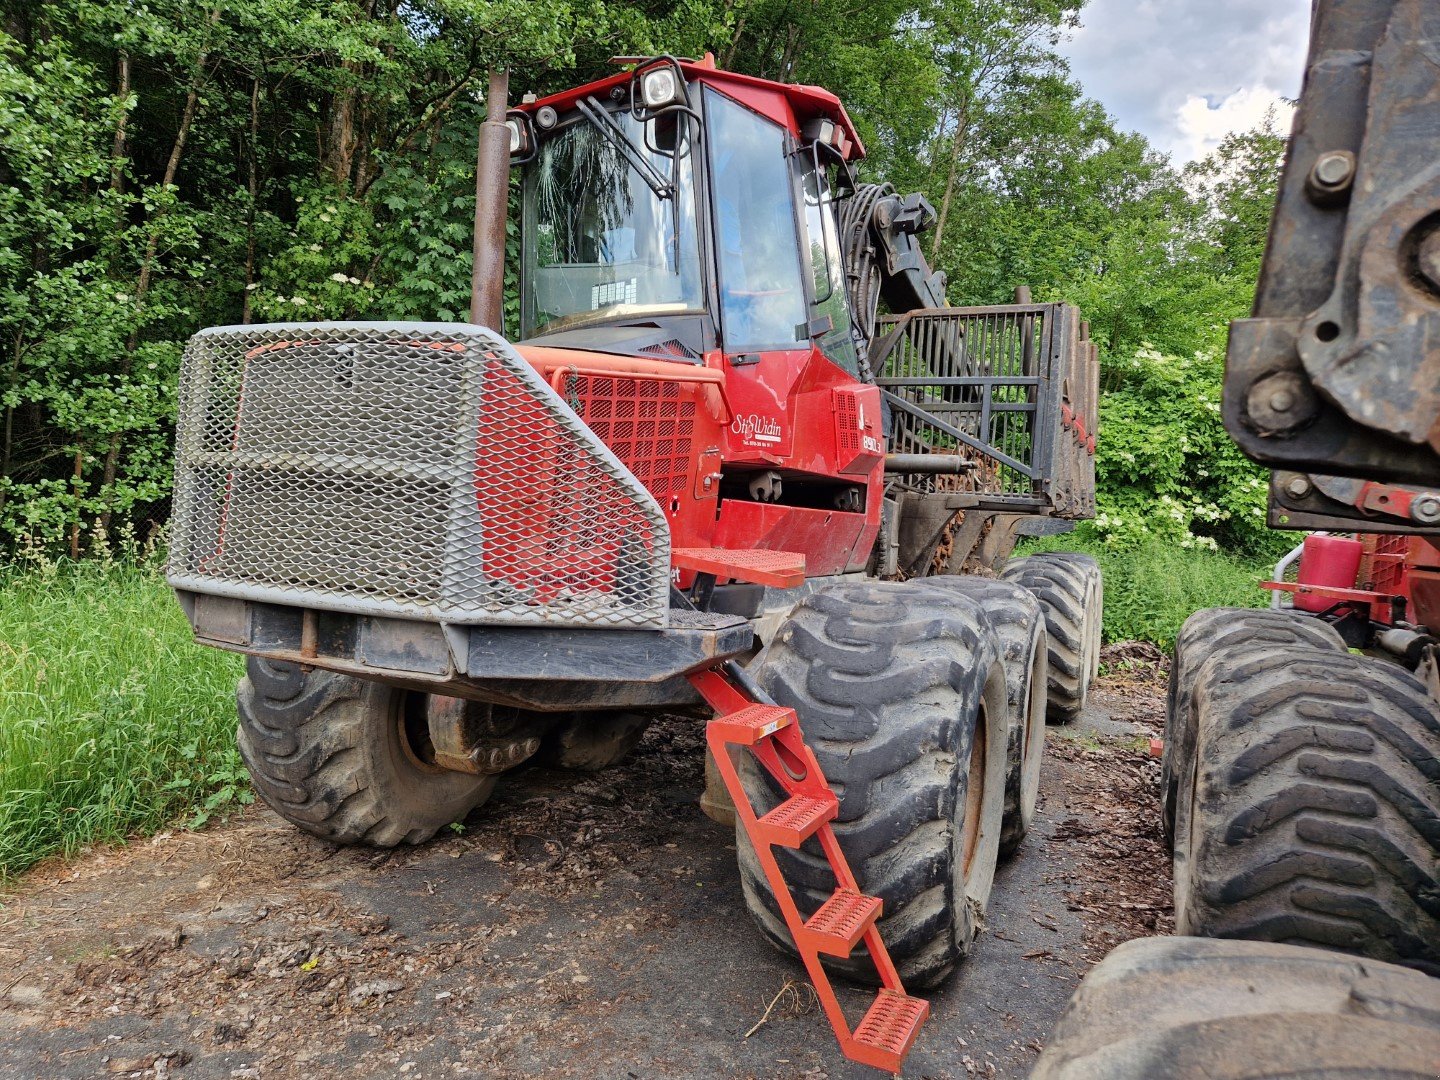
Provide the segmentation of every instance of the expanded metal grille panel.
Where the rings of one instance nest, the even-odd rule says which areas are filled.
[[[571,372],[564,375],[563,388],[565,399],[598,438],[604,442],[663,506],[684,490],[689,472],[696,405],[678,383]]]
[[[303,606],[465,623],[664,627],[667,621],[669,537],[663,514],[647,491],[504,340],[484,328],[458,324],[336,323],[229,327],[202,331],[188,344],[181,372],[175,491],[169,582],[179,588]]]

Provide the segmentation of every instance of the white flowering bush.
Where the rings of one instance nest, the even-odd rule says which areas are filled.
[[[1129,549],[1154,540],[1186,550],[1221,550],[1245,556],[1268,557],[1291,546],[1292,538],[1265,527],[1267,472],[1241,455],[1223,427],[1220,406],[1224,360],[1212,351],[1187,357],[1168,355],[1147,346],[1108,363],[1103,374],[1097,452],[1097,516],[1081,533],[1114,548]]]

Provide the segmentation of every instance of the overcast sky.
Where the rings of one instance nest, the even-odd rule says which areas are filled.
[[[1062,49],[1087,95],[1100,101],[1117,119],[1123,129],[1143,132],[1158,149],[1171,154],[1178,164],[1206,155],[1228,131],[1253,128],[1271,104],[1298,96],[1307,48],[1311,0],[1090,0],[1080,14],[1083,26]],[[1280,107],[1281,130],[1288,130],[1292,112]]]

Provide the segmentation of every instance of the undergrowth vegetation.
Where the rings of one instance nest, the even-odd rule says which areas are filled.
[[[1097,538],[1093,526],[1083,526],[1074,534],[1028,542],[1016,555],[1049,550],[1084,551],[1094,555],[1101,564],[1104,587],[1104,637],[1107,642],[1136,639],[1153,642],[1169,651],[1184,620],[1195,611],[1210,607],[1264,607],[1269,601],[1269,593],[1258,588],[1258,582],[1269,577],[1274,564],[1240,559],[1204,548],[1188,548],[1151,539],[1123,549]]]
[[[215,814],[251,799],[249,785],[234,744],[234,692],[241,666],[238,657],[193,645],[184,616],[157,572],[129,564],[95,562],[84,564],[51,564],[26,572],[0,570],[0,882],[54,852],[71,853],[89,843],[121,840],[181,819],[196,826]]]

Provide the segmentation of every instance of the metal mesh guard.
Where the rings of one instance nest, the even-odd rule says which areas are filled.
[[[642,485],[502,337],[478,326],[428,323],[323,323],[226,327],[203,330],[187,344],[180,379],[174,509],[168,579],[173,586],[200,592],[323,609],[473,624],[542,624],[661,628],[668,624],[669,532],[662,511]]]

